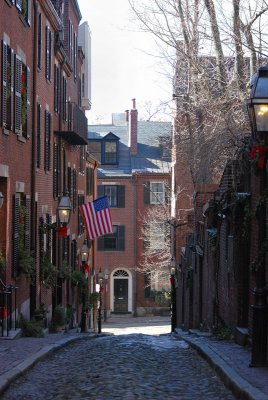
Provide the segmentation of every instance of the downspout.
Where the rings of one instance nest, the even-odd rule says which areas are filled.
[[[32,107],[32,145],[31,180],[31,250],[36,251],[36,203],[35,199],[36,193],[36,128],[36,118],[37,120],[36,111],[36,97],[37,93],[36,89],[37,75],[37,57],[38,37],[37,30],[38,24],[39,2],[35,0],[34,5],[34,31],[33,54],[33,64],[32,68],[33,74],[33,84]]]

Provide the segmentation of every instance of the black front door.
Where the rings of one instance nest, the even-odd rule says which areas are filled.
[[[127,313],[128,311],[128,279],[114,279],[114,312],[117,313]]]

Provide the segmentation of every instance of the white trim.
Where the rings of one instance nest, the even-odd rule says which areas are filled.
[[[111,312],[114,312],[114,280],[117,279],[127,279],[128,281],[128,312],[132,312],[133,310],[133,276],[129,269],[128,269],[124,267],[119,267],[115,269],[114,269],[111,274],[110,285],[110,300]],[[127,277],[122,276],[118,277],[114,277],[114,273],[119,270],[127,271],[128,275]]]

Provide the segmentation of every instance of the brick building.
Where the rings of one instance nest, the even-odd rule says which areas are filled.
[[[0,62],[1,72],[1,87],[0,190],[4,196],[4,203],[0,213],[0,247],[6,266],[1,270],[2,290],[8,285],[12,292],[7,299],[2,296],[1,307],[7,307],[9,315],[13,317],[11,326],[21,313],[27,319],[32,317],[36,309],[43,305],[47,311],[47,320],[51,321],[53,310],[58,305],[65,307],[78,304],[78,288],[71,284],[70,273],[82,269],[81,252],[85,239],[79,211],[79,204],[93,199],[95,191],[96,162],[87,151],[87,121],[84,110],[90,109],[90,84],[81,94],[81,81],[89,79],[90,67],[88,60],[85,67],[86,56],[90,58],[90,34],[87,24],[78,25],[82,18],[77,1],[46,0],[42,1],[15,1],[7,0],[0,3],[0,27],[2,58]],[[71,215],[66,234],[58,235],[59,222],[56,208],[67,189],[71,202]],[[89,251],[88,264],[93,267],[93,247]],[[80,310],[76,307],[74,317],[75,322],[80,321]],[[16,306],[13,298],[16,286]],[[78,43],[79,30],[82,37]]]
[[[148,274],[142,271],[142,263],[144,252],[144,241],[142,237],[142,218],[148,210],[164,203],[170,181],[170,144],[171,124],[166,122],[139,121],[134,98],[132,109],[121,114],[113,114],[112,124],[89,126],[89,134],[90,151],[99,162],[98,175],[98,196],[107,195],[110,203],[114,232],[97,239],[96,264],[97,268],[106,274],[104,297],[104,308],[109,312],[127,312],[137,315],[143,315],[159,311],[159,306],[150,297],[150,289],[161,290],[162,282],[153,286],[148,284]],[[169,284],[169,280],[165,280],[165,284]],[[162,146],[164,138],[166,145]],[[168,265],[166,267],[168,273]]]

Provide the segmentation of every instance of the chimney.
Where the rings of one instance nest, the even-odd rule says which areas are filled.
[[[126,116],[126,122],[129,122],[129,110],[125,110]]]
[[[129,140],[130,154],[133,155],[137,155],[137,145],[138,117],[138,112],[136,108],[136,99],[132,99],[133,104],[133,108],[130,110],[129,117]]]

